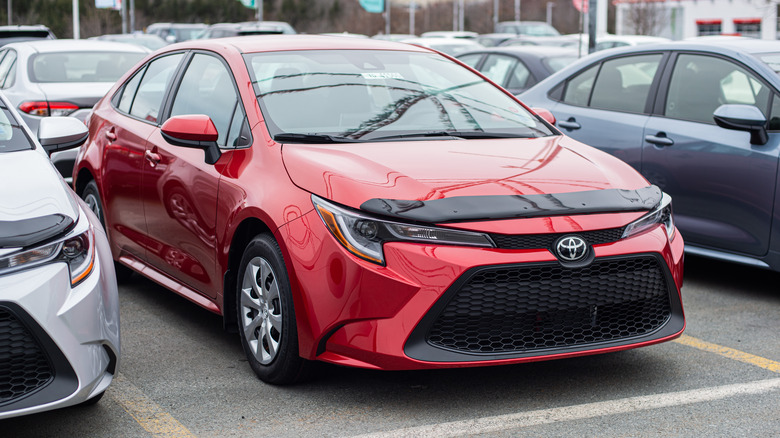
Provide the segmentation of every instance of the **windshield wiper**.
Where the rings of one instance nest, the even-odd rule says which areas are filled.
[[[274,135],[274,140],[278,142],[312,143],[349,143],[360,142],[362,141],[346,137],[323,134],[313,134],[291,133],[281,133]]]
[[[424,138],[435,137],[447,137],[465,139],[485,139],[508,138],[535,138],[537,135],[529,134],[523,134],[503,132],[488,132],[474,130],[476,131],[437,131],[417,132],[401,134],[373,137],[365,139],[367,141],[378,141],[398,139],[409,138],[416,138],[420,137]]]

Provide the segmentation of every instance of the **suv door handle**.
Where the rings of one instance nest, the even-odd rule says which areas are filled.
[[[570,117],[569,119],[565,121],[561,120],[558,121],[558,126],[565,129],[569,130],[573,130],[580,129],[581,125],[578,123],[574,117]]]
[[[655,135],[649,135],[645,136],[645,141],[658,146],[672,146],[675,141],[670,138],[668,138],[664,132],[659,132]]]
[[[111,142],[115,141],[117,138],[117,136],[113,127],[112,126],[105,134],[106,138]]]

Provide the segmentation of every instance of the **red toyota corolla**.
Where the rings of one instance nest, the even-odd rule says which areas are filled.
[[[195,41],[168,46],[135,66],[95,107],[89,122],[90,139],[80,151],[74,175],[74,187],[105,223],[116,262],[125,272],[135,271],[223,317],[227,328],[237,328],[251,367],[263,381],[280,384],[298,381],[312,361],[387,370],[499,365],[617,351],[679,337],[685,325],[681,300],[683,241],[673,224],[670,198],[623,162],[564,136],[506,92],[462,64],[428,49],[396,43],[323,36],[265,36]]]

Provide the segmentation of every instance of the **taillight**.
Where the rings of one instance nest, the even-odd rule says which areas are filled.
[[[80,108],[76,105],[68,102],[28,101],[19,105],[20,110],[28,114],[38,116],[67,116]]]

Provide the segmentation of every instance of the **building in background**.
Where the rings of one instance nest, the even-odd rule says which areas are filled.
[[[763,39],[777,39],[777,15],[778,2],[774,0],[615,0],[616,11],[615,20],[616,34],[639,34],[660,36],[678,40],[692,37],[714,35],[738,35]]]

